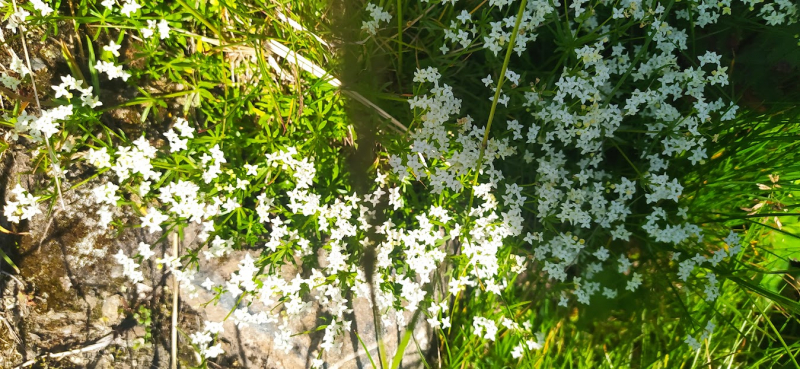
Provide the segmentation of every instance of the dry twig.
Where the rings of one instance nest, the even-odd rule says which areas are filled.
[[[15,367],[15,369],[19,369],[31,366],[41,359],[58,359],[69,356],[84,353],[96,351],[100,350],[108,346],[113,342],[114,334],[112,333],[103,337],[96,343],[82,348],[56,353],[42,355],[27,361]]]

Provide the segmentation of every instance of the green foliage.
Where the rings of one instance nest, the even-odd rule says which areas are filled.
[[[315,170],[309,186],[320,204],[341,204],[383,186],[369,178],[376,170],[388,174],[392,189],[402,189],[403,205],[390,210],[359,208],[359,225],[388,220],[399,229],[410,230],[426,223],[443,235],[425,250],[446,250],[446,265],[435,268],[424,299],[408,325],[449,320],[450,327],[436,330],[436,364],[417,346],[425,365],[452,368],[587,368],[762,367],[797,366],[800,303],[797,284],[800,231],[796,200],[800,178],[796,97],[799,72],[796,26],[766,28],[742,3],[725,10],[733,14],[707,29],[686,21],[688,46],[661,68],[703,70],[697,59],[707,50],[732,50],[709,75],[731,73],[731,86],[709,86],[707,97],[740,103],[742,110],[732,121],[720,118],[730,111],[727,107],[687,129],[684,119],[698,116],[697,97],[683,96],[668,103],[686,116],[668,120],[619,112],[626,117],[589,157],[575,147],[565,148],[565,180],[573,180],[579,160],[602,155],[603,194],[612,194],[622,177],[640,184],[630,207],[632,215],[619,224],[634,233],[625,240],[599,225],[587,230],[556,215],[539,216],[537,189],[548,185],[538,163],[557,128],[588,133],[595,122],[572,122],[570,127],[544,127],[539,137],[512,147],[533,160],[499,160],[498,145],[516,140],[512,120],[524,122],[542,108],[536,101],[564,100],[563,79],[603,73],[577,52],[596,45],[625,46],[627,63],[603,89],[602,99],[568,97],[563,113],[577,117],[600,108],[623,108],[627,98],[662,81],[633,67],[656,57],[667,42],[658,41],[649,27],[662,21],[681,22],[677,10],[695,10],[695,2],[668,1],[637,19],[631,16],[595,18],[608,2],[589,0],[587,10],[575,18],[573,8],[556,8],[535,27],[537,40],[518,53],[513,48],[515,38],[535,30],[519,28],[527,1],[502,7],[479,1],[445,2],[380,2],[396,18],[375,34],[355,41],[347,31],[367,15],[347,9],[335,20],[338,3],[321,1],[141,1],[142,8],[129,17],[84,0],[76,4],[71,15],[30,20],[44,30],[42,40],[54,42],[68,32],[81,35],[72,47],[60,44],[69,72],[104,102],[100,109],[86,108],[77,95],[48,100],[75,110],[44,148],[32,148],[34,172],[52,179],[58,170],[78,165],[88,150],[121,151],[143,137],[157,150],[150,163],[161,176],[149,182],[139,173],[119,180],[125,195],[116,202],[143,219],[169,201],[156,195],[176,183],[191,183],[200,203],[232,207],[210,221],[210,237],[199,247],[176,256],[187,270],[197,269],[203,253],[220,246],[253,251],[258,278],[278,274],[284,265],[323,269],[317,255],[345,249],[344,264],[366,268],[378,232],[360,226],[354,238],[333,245],[320,225],[330,221],[317,208],[307,214],[294,210],[299,168],[269,157],[292,149]],[[479,218],[472,210],[492,202],[474,193],[478,184],[490,182],[487,161],[527,198],[519,208],[525,233],[560,235],[588,248],[564,272],[570,279],[558,281],[544,271],[547,260],[534,258],[538,243],[518,237],[504,238],[496,252],[499,274],[507,277],[499,293],[491,293],[483,278],[454,294],[441,293],[451,280],[468,277],[478,266],[463,250],[482,220],[495,227],[510,222],[505,218]],[[660,154],[664,140],[700,136],[709,156],[695,160],[688,149],[667,155],[671,165],[663,172],[683,184],[680,201],[658,201],[659,209],[703,227],[705,239],[682,243],[656,242],[642,229],[655,208],[646,197],[654,192],[650,156]],[[467,116],[483,129],[477,159],[455,179],[465,190],[433,192],[429,172],[391,173],[393,158],[409,161],[418,154],[426,170],[448,169],[452,154],[469,144],[452,138],[463,134]],[[407,105],[443,84],[462,101],[458,119],[441,122],[453,144],[426,159],[413,148],[425,144],[413,133],[429,124],[427,109]],[[615,298],[593,298],[591,306],[559,303],[581,286],[575,279],[587,274],[590,255],[600,247],[630,262],[647,279],[641,288],[628,288],[631,275],[610,263],[590,279],[618,293]],[[395,296],[383,314],[407,308],[404,283],[418,277],[399,243],[389,244],[390,272],[375,288]],[[696,269],[690,279],[679,277],[680,261],[730,250],[729,234],[741,235],[742,253]],[[345,92],[358,93],[387,113],[381,114],[301,67],[300,56],[342,77]],[[463,9],[476,25],[469,42],[459,45],[441,36],[455,25]],[[184,149],[174,149],[161,138],[184,117],[193,132]],[[322,277],[321,285],[353,286],[363,278],[351,267]],[[498,41],[499,52],[491,51],[489,27],[502,19],[512,36]],[[119,62],[131,76],[123,82],[99,71],[98,62]],[[501,331],[492,340],[475,333],[477,317],[496,322]],[[146,328],[145,344],[153,341],[151,311],[141,305],[133,317]],[[71,180],[70,191],[111,172],[104,166]],[[20,125],[24,104],[17,98],[2,126]],[[181,233],[190,216],[173,216],[163,223],[163,230]],[[413,84],[416,72],[434,66],[443,78]],[[263,246],[281,224],[296,232],[287,240]],[[391,364],[396,368],[405,350],[414,350],[411,334],[405,334]],[[717,323],[712,335],[702,338],[699,351],[686,345],[687,337],[702,337],[710,320]],[[61,184],[55,179],[41,198],[55,208]],[[211,179],[207,162],[222,151],[225,163]],[[460,224],[423,216],[433,207],[439,207]],[[718,296],[709,300],[706,279],[719,279]],[[317,35],[343,43],[338,56]],[[154,21],[168,22],[171,36],[161,38]],[[103,47],[112,42],[123,45],[121,58]],[[312,31],[293,28],[285,18],[300,20]],[[624,59],[604,49],[596,56],[616,61]],[[215,285],[212,303],[218,302],[226,288]],[[294,53],[279,55],[270,42],[285,46]],[[306,282],[297,288],[305,294],[318,287]],[[406,127],[406,132],[386,121],[387,114]],[[507,71],[519,72],[520,85],[508,79]],[[316,330],[336,327],[335,317]],[[34,134],[22,133],[23,138],[39,143]],[[500,188],[487,199],[502,199]],[[278,304],[290,304],[291,298],[283,295]],[[210,348],[193,344],[200,353]],[[1,154],[9,145],[0,141]]]

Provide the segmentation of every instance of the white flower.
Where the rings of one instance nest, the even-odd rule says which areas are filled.
[[[50,87],[55,91],[55,96],[53,97],[57,99],[65,96],[68,100],[72,98],[72,94],[70,92],[63,83],[59,85],[55,85]]]
[[[524,349],[522,345],[520,345],[522,344],[518,345],[511,351],[512,358],[517,359],[523,356],[524,354]]]
[[[30,2],[33,6],[35,10],[38,10],[41,14],[42,16],[46,16],[52,13],[53,9],[42,1],[40,0],[30,0]]]
[[[104,203],[115,207],[120,198],[116,195],[116,191],[120,188],[118,186],[112,183],[106,183],[106,184],[96,187],[92,190],[95,200],[97,204],[102,204]]]
[[[143,38],[148,39],[152,37],[154,33],[154,28],[150,27],[145,27],[147,28],[141,28],[140,31],[142,35]]]
[[[8,19],[8,23],[6,28],[10,29],[14,33],[16,33],[18,27],[23,31],[27,30],[25,29],[26,18],[31,14],[22,8],[17,8],[17,11],[12,14]],[[12,70],[16,70],[13,67]],[[17,55],[12,55],[15,57]]]
[[[8,68],[24,77],[25,75],[29,75],[31,72],[23,62],[16,54],[12,54],[12,60]],[[9,19],[9,23],[10,21],[12,19]]]
[[[176,129],[180,132],[181,137],[189,138],[193,138],[194,128],[190,127],[187,120],[183,118],[177,118],[174,127]]]
[[[64,75],[66,76],[61,76],[62,84],[64,86],[68,89],[73,90],[77,90],[81,89],[82,81],[77,80],[73,76],[69,75]]]
[[[377,29],[380,23],[387,23],[391,21],[392,17],[389,13],[384,11],[381,7],[371,3],[367,3],[367,9],[370,13],[371,19],[362,23],[362,29],[368,32],[369,34],[374,35],[377,33]]]
[[[212,290],[215,285],[213,281],[212,282],[209,278],[205,278],[207,279],[200,285],[204,288],[210,291],[211,290]]]
[[[519,81],[521,76],[518,74],[507,68],[505,76],[508,80],[512,82],[513,85],[519,85]]]
[[[508,95],[504,94],[501,94],[501,96],[498,100],[498,103],[502,104],[507,107],[508,105],[509,99],[510,99]],[[494,98],[490,98],[490,100],[492,99]]]
[[[541,344],[534,340],[528,340],[527,339],[526,344],[527,345],[529,350],[538,350],[542,348]],[[544,341],[544,333],[536,333],[537,339],[539,341]]]
[[[170,27],[169,29],[169,24],[165,19],[161,19],[157,26],[160,38],[161,40],[165,39],[169,37],[169,33]]]
[[[22,220],[32,219],[36,214],[42,214],[37,204],[39,197],[33,196],[25,191],[18,183],[11,192],[16,197],[16,201],[8,201],[4,209],[4,215],[10,222],[17,223]]]
[[[121,65],[115,65],[111,62],[102,61],[98,61],[95,66],[95,69],[100,72],[103,72],[107,74],[109,79],[122,78],[125,82],[130,77],[130,73],[123,70]]]
[[[451,327],[450,318],[449,316],[441,319],[441,323],[442,329],[446,329]]]
[[[473,317],[473,327],[475,331],[475,335],[481,336],[482,335],[484,339],[487,339],[493,341],[495,340],[498,329],[495,322],[491,320],[481,317]],[[485,334],[483,333],[485,330]]]
[[[641,275],[638,273],[633,272],[633,276],[632,279],[627,283],[626,290],[633,292],[634,291],[641,285],[642,281]]]
[[[139,217],[142,222],[142,228],[148,227],[150,234],[162,230],[160,224],[167,220],[169,217],[163,214],[155,208],[150,207],[144,217]]]
[[[609,257],[609,253],[607,249],[606,248],[601,246],[594,254],[594,256],[598,258],[601,261],[605,261]]]
[[[109,52],[113,55],[117,57],[119,57],[120,56],[119,51],[121,47],[122,46],[117,44],[112,40],[109,45],[104,46],[103,49],[104,50]]]
[[[469,12],[463,9],[459,16],[455,17],[463,24],[464,24],[469,21],[471,21],[471,16]]]
[[[620,255],[619,259],[618,260],[619,264],[618,269],[619,273],[627,273],[632,264],[629,260],[625,255]]]
[[[223,213],[231,212],[232,211],[242,206],[233,198],[228,198],[225,203],[222,204],[222,207],[225,211]]]
[[[141,242],[140,242],[137,249],[139,253],[139,255],[143,257],[144,260],[146,260],[153,256],[155,253],[151,250],[151,246],[145,243]]]
[[[103,229],[107,228],[109,223],[114,220],[113,219],[113,214],[108,206],[102,206],[100,210],[98,210],[98,214],[100,215],[100,219],[98,221],[98,225]]]
[[[177,152],[183,150],[187,150],[188,139],[181,139],[178,135],[173,129],[164,133],[164,136],[168,139],[170,146],[170,152]]]
[[[138,271],[139,266],[134,260],[125,255],[123,251],[119,250],[117,254],[114,257],[118,263],[123,266],[123,275],[127,277],[135,283],[144,281],[143,273],[139,270]]]
[[[121,13],[126,16],[130,18],[131,14],[137,12],[142,7],[134,0],[126,0],[121,9]]]
[[[701,344],[693,337],[692,336],[688,336],[684,342],[688,344],[693,350],[698,350],[701,348]]]
[[[19,83],[20,85],[20,81],[14,77],[10,76],[7,73],[4,72],[0,73],[0,83],[1,83],[6,87],[12,90],[17,90]]]
[[[115,0],[103,0],[101,3],[104,7],[109,9],[110,10],[114,10],[112,9],[115,4]]]
[[[97,150],[90,148],[85,157],[90,164],[99,168],[104,168],[111,167],[110,156],[107,152],[107,148],[104,147],[99,150]]]
[[[246,174],[252,176],[257,176],[259,167],[258,165],[244,164],[244,168],[246,169]]]
[[[390,205],[392,205],[395,211],[401,208],[402,208],[404,203],[400,193],[399,194],[400,187],[396,187],[389,190],[389,197]]]
[[[149,194],[149,193],[151,189],[151,182],[149,181],[142,181],[140,184],[138,194],[139,192],[139,196],[144,197]]]
[[[220,344],[216,344],[204,350],[203,351],[203,356],[207,358],[214,358],[224,353],[224,350],[222,349]]]
[[[93,87],[90,86],[85,89],[80,89],[81,93],[82,93],[81,98],[82,106],[87,106],[93,108],[103,105],[99,100],[99,98],[93,95],[92,92]]]

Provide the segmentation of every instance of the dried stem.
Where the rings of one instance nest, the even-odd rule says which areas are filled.
[[[173,270],[173,297],[171,333],[171,369],[177,369],[177,334],[178,314],[179,292],[179,285],[178,278]],[[178,244],[179,238],[177,233],[173,233],[173,257],[178,258]]]

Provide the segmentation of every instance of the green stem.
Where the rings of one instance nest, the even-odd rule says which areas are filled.
[[[397,58],[398,62],[397,67],[397,73],[398,77],[402,74],[402,66],[403,62],[402,57],[402,52],[403,44],[402,40],[403,32],[403,17],[402,0],[397,0],[397,21],[398,33],[397,37],[398,41],[397,50],[398,51]],[[400,78],[398,78],[398,83],[400,83]],[[402,91],[402,89],[399,90]]]
[[[401,363],[404,353],[406,347],[413,333],[413,329],[420,313],[420,309],[417,309],[414,315],[399,344],[395,355],[392,360],[391,369],[397,369]]]
[[[176,0],[182,6],[198,20],[211,30],[219,39],[223,41],[227,41],[227,39],[224,35],[220,30],[220,29],[214,26],[202,15],[195,9],[187,4],[184,0]]]
[[[779,332],[771,321],[768,315],[767,317],[765,310],[767,309],[761,309],[758,305],[754,300],[753,305],[757,307],[761,313],[764,319],[768,324],[785,350],[787,354],[794,364],[795,368],[800,368],[800,366],[794,357],[794,356],[782,337],[781,332]],[[770,301],[767,308],[771,308],[775,302]]]
[[[520,6],[513,31],[511,35],[496,89],[491,108],[490,113],[482,142],[474,176],[470,192],[469,206],[467,209],[468,213],[472,207],[474,195],[474,187],[476,186],[483,160],[493,120],[501,91],[502,86],[505,81],[505,74],[508,67],[515,42],[521,22],[522,16],[526,7],[527,0],[522,0]]]

